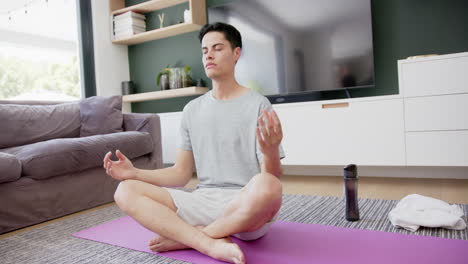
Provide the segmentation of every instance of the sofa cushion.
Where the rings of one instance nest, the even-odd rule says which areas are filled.
[[[17,180],[21,175],[21,164],[19,160],[13,155],[6,153],[0,152],[0,183],[9,182]]]
[[[80,113],[78,102],[74,103],[69,103],[53,105],[27,105],[5,104],[0,104],[0,123],[2,128],[0,130],[0,148],[7,148],[7,147],[24,145],[55,138],[62,138],[79,137],[80,127]]]
[[[130,159],[136,158],[149,153],[153,150],[153,143],[149,133],[143,132],[121,132],[104,135],[98,135],[81,138],[61,139],[54,139],[23,146],[6,149],[1,151],[15,155],[22,164],[22,176],[30,177],[34,179],[46,179],[51,177],[68,173],[76,172],[90,168],[102,166],[104,157],[107,152],[118,149]]]
[[[105,97],[97,96],[93,96],[80,101],[80,106],[81,124],[80,137],[85,137],[94,135],[114,133],[123,131],[122,126],[123,121],[122,108],[122,97],[120,96]]]

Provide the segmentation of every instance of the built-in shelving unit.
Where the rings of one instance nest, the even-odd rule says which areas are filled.
[[[209,89],[206,87],[197,87],[192,87],[182,88],[160,91],[149,92],[127,95],[122,96],[123,102],[129,103],[147,101],[163,99],[179,97],[185,96],[189,96],[200,95],[206,93]]]
[[[122,14],[128,11],[132,11],[144,14],[165,8],[177,5],[185,2],[189,2],[190,10],[192,19],[192,23],[182,23],[148,31],[124,38],[120,39],[113,39],[112,42],[116,44],[128,45],[132,45],[154,40],[173,36],[199,30],[206,22],[206,5],[205,0],[151,0],[133,6],[125,7],[125,0],[110,0],[111,22],[114,15]]]

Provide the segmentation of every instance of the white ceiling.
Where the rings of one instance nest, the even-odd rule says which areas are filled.
[[[46,0],[37,0],[33,1],[29,0],[2,0],[0,6],[0,13],[6,13],[12,10],[15,10],[19,8],[23,8],[25,4],[27,4],[31,2],[42,1],[46,2],[44,1]]]

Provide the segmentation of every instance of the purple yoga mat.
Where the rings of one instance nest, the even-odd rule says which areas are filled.
[[[457,264],[468,264],[468,240],[458,240],[366,230],[343,228],[339,227],[278,221],[273,224],[269,232],[263,237],[255,241],[246,242],[235,239],[232,240],[239,245],[244,252],[247,264],[283,264],[287,263],[300,264],[355,264],[377,264],[395,263],[422,264],[440,264],[444,263]],[[199,264],[224,263],[211,258],[193,250],[184,250],[162,253],[151,252],[148,248],[148,241],[153,238],[156,234],[143,227],[130,217],[126,216],[73,234],[73,236],[167,257]]]

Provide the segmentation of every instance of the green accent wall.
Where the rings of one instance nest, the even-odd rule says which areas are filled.
[[[411,56],[427,54],[444,54],[468,51],[468,17],[465,12],[468,8],[468,1],[464,0],[372,0],[372,13],[375,71],[375,88],[369,89],[355,89],[350,91],[353,97],[361,97],[381,95],[389,95],[398,93],[398,83],[397,60]],[[128,50],[131,80],[135,83],[137,92],[147,92],[159,90],[156,84],[156,75],[168,64],[181,66],[186,64],[192,68],[192,78],[197,79],[203,79],[210,88],[212,83],[206,76],[203,69],[200,45],[197,31],[172,37],[130,46]],[[132,104],[132,111],[157,113],[181,111],[186,103],[198,96],[157,100]],[[147,15],[147,29],[160,27],[157,14],[164,12],[169,24],[174,24],[183,20],[183,10],[188,8],[188,2],[177,6],[156,12]],[[323,100],[343,98],[347,97],[343,92],[322,92]],[[234,0],[206,0],[207,7],[224,4]],[[126,5],[132,5],[145,1],[127,0]]]

